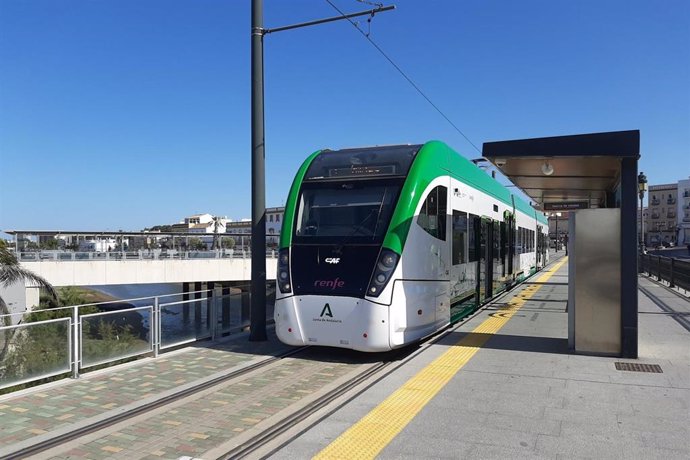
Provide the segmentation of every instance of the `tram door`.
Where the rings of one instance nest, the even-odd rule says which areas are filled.
[[[537,269],[541,267],[541,235],[540,231],[541,227],[537,225],[537,231],[536,235],[537,239],[536,251],[536,265]]]
[[[506,217],[507,223],[507,236],[506,234],[507,242],[507,273],[506,273],[509,278],[509,282],[512,282],[513,278],[514,268],[515,246],[515,221],[514,216],[510,215]]]
[[[544,265],[544,259],[542,249],[543,251],[543,243],[542,226],[537,226],[537,241],[536,260],[536,264],[537,268],[542,268]]]
[[[492,228],[491,234],[492,236],[492,243],[491,247],[493,264],[492,277],[492,295],[495,295],[502,287],[503,279],[502,271],[503,273],[503,264],[501,258],[501,251],[502,237],[500,223],[495,220],[491,222]]]
[[[476,294],[477,304],[482,303],[486,297],[486,243],[485,221],[478,217],[473,218],[474,223],[473,227],[474,237],[474,248],[477,262],[476,269]]]
[[[504,283],[507,273],[508,249],[508,227],[507,222],[500,222],[500,252],[501,274],[501,278]]]
[[[493,287],[493,268],[494,264],[493,255],[493,236],[494,230],[493,222],[488,219],[482,218],[480,222],[480,249],[479,253],[480,257],[479,271],[480,275],[479,297],[479,301],[482,302],[486,299],[492,297]]]

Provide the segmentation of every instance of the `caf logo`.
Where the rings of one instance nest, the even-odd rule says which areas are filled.
[[[326,303],[320,315],[322,318],[325,316],[332,318],[333,316],[330,306],[328,303]]]

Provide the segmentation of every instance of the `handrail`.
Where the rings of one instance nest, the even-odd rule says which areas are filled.
[[[690,259],[683,259],[650,254],[640,254],[640,260],[639,273],[645,272],[651,277],[656,277],[658,281],[664,281],[668,282],[670,287],[678,287],[690,292]]]
[[[211,289],[181,293],[144,297],[37,310],[43,312],[71,310],[70,314],[64,317],[30,322],[15,321],[11,324],[0,326],[0,330],[5,334],[11,334],[20,329],[29,334],[43,334],[31,339],[38,340],[52,332],[44,330],[46,325],[63,324],[63,328],[59,330],[54,328],[49,339],[51,346],[57,345],[62,352],[58,354],[59,362],[27,371],[0,358],[0,389],[21,385],[43,379],[70,373],[73,378],[78,378],[82,370],[143,355],[158,357],[161,351],[199,340],[211,339],[243,330],[249,325],[249,318],[245,315],[244,298],[248,293],[228,293],[221,285]],[[79,311],[80,307],[111,304],[116,302],[132,305],[121,309],[85,314]],[[162,303],[161,298],[193,294],[206,293],[204,297],[176,302]],[[111,354],[108,340],[118,341],[118,355]],[[132,302],[145,299],[153,299],[152,305],[134,306]],[[12,314],[0,315],[0,318],[31,314],[32,311]],[[14,346],[8,353],[21,353],[21,347]],[[184,308],[180,312],[168,311],[172,306]],[[108,321],[109,317],[118,319]]]
[[[116,261],[120,262],[138,260],[197,260],[220,259],[224,260],[231,259],[251,259],[251,250],[245,249],[219,249],[221,250],[201,251],[155,250],[147,251],[87,251],[55,250],[21,251],[15,254],[20,262],[33,262],[52,261],[56,262],[67,261]],[[266,257],[272,259],[277,257],[277,249],[266,249]]]

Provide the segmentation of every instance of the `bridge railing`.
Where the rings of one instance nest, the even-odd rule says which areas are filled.
[[[42,251],[20,252],[17,255],[19,262],[60,261],[116,261],[139,260],[172,260],[227,259],[251,259],[251,251],[247,249],[221,249],[209,251],[146,250],[132,251],[110,251],[106,252],[90,251]],[[276,258],[277,251],[269,248],[266,252],[266,258]]]
[[[0,315],[0,389],[54,378],[61,375],[77,378],[84,370],[146,355],[157,357],[162,351],[200,340],[215,339],[221,336],[240,331],[249,326],[249,294],[236,288],[216,287],[215,289],[168,295],[39,310],[30,313]],[[267,309],[267,317],[272,319],[273,313],[271,304]],[[121,308],[123,304],[130,304],[129,308]]]
[[[665,281],[669,283],[670,287],[678,287],[690,292],[690,260],[672,258],[649,254],[641,254],[639,272],[645,272],[651,277],[655,277],[660,281]]]

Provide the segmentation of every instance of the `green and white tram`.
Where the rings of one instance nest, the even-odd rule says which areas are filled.
[[[432,141],[425,144],[317,151],[305,161],[296,175],[287,200],[281,234],[275,310],[275,328],[280,341],[293,345],[316,345],[349,348],[364,351],[386,351],[417,341],[473,312],[483,303],[543,267],[547,261],[547,222],[543,214],[535,210],[469,161],[441,142]]]

